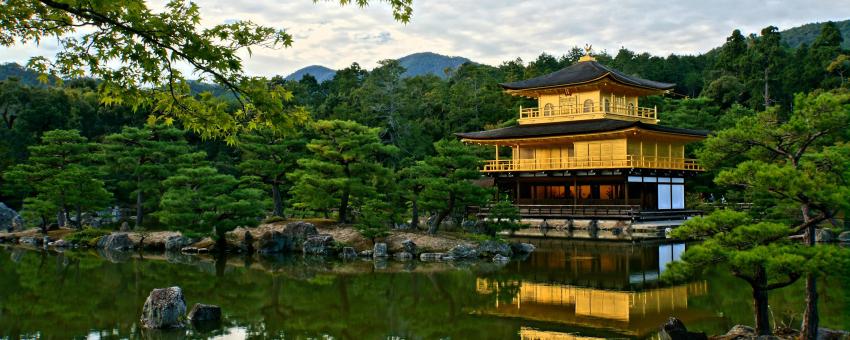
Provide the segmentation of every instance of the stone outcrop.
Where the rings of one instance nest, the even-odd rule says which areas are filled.
[[[438,261],[443,260],[441,259],[447,255],[444,253],[421,253],[419,257],[420,260],[425,262],[430,261]]]
[[[303,244],[308,238],[319,234],[315,226],[311,223],[300,221],[296,222],[288,223],[282,231],[283,236],[287,241],[286,251],[295,251],[299,250]]]
[[[705,333],[689,332],[682,321],[674,317],[670,317],[667,322],[662,325],[658,336],[663,340],[706,340],[708,339]]]
[[[171,288],[154,289],[150,294],[144,303],[142,315],[140,322],[143,327],[151,329],[167,329],[184,327],[183,321],[186,311],[186,305],[184,296],[180,287],[169,287]]]
[[[97,242],[97,247],[103,249],[111,251],[125,251],[133,249],[134,245],[128,234],[124,233],[114,233],[101,237]]]
[[[183,248],[191,244],[189,239],[181,235],[175,235],[167,238],[164,243],[164,247],[166,251],[179,251]]]
[[[470,259],[477,258],[479,253],[476,249],[471,246],[464,244],[460,244],[451,249],[447,254],[455,259]]]
[[[271,254],[284,252],[287,248],[287,240],[281,232],[275,231],[267,231],[260,236],[257,240],[256,248],[258,253],[263,254]]]
[[[358,254],[356,250],[352,247],[344,247],[339,255],[342,259],[348,259],[346,260],[354,259],[358,257]]]
[[[325,256],[330,255],[334,255],[335,251],[334,244],[334,240],[331,235],[323,234],[319,234],[321,235],[310,236],[303,244],[302,250],[305,255],[321,255]]]
[[[754,328],[744,325],[735,325],[724,335],[722,337],[723,339],[754,338],[756,333]]]
[[[492,261],[495,263],[506,263],[510,261],[510,258],[502,255],[500,254],[495,254],[497,255],[493,256]]]
[[[222,312],[220,307],[215,305],[208,305],[204,304],[196,303],[189,312],[188,317],[189,321],[194,324],[199,323],[220,323],[221,321]]]
[[[410,254],[415,257],[418,253],[418,251],[416,243],[409,239],[402,241],[402,246],[403,252],[405,252]]]
[[[481,256],[488,257],[492,257],[496,255],[500,255],[504,257],[510,257],[514,254],[509,244],[493,240],[487,240],[479,243],[478,251]]]
[[[13,232],[22,230],[23,226],[23,222],[20,215],[14,210],[6,206],[4,203],[0,202],[0,231]]]
[[[527,243],[523,243],[515,242],[510,244],[510,247],[514,255],[523,255],[532,253],[536,248],[534,245]]]
[[[373,250],[372,254],[373,258],[385,258],[389,256],[386,243],[375,243],[373,247]]]

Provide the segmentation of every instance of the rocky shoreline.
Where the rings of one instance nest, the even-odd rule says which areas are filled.
[[[269,255],[294,253],[344,259],[348,260],[358,258],[362,259],[434,262],[446,262],[466,260],[484,260],[500,263],[509,262],[512,257],[525,255],[534,251],[535,247],[527,243],[511,243],[494,239],[473,241],[449,234],[435,235],[404,231],[394,231],[388,236],[373,243],[364,238],[353,228],[346,226],[317,226],[310,222],[296,221],[296,222],[263,224],[256,228],[239,228],[226,234],[224,245],[230,253]],[[36,230],[0,234],[0,243],[14,243],[35,247],[42,247],[60,250],[71,248],[93,248],[110,252],[126,252],[138,250],[176,252],[187,254],[197,254],[217,252],[222,245],[209,238],[192,239],[173,231],[147,232],[118,231],[93,237],[86,241],[73,237],[75,230],[62,228],[50,231],[45,235]]]

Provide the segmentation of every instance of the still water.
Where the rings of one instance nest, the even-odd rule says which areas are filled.
[[[454,264],[409,262],[335,261],[297,256],[260,257],[232,257],[224,260],[175,254],[106,254],[88,250],[60,253],[0,247],[0,338],[43,338],[47,339],[90,338],[274,338],[303,339],[553,339],[634,338],[654,337],[658,326],[670,316],[678,316],[692,330],[718,334],[739,323],[752,324],[750,292],[747,285],[719,270],[689,284],[666,286],[657,281],[669,261],[679,258],[685,248],[685,244],[660,244],[644,245],[535,239],[538,251],[526,258],[501,266],[488,263]],[[137,325],[144,299],[154,287],[182,286],[189,306],[197,302],[220,305],[226,317],[223,327],[214,330],[159,333],[142,332]],[[828,277],[821,285],[822,326],[850,330],[850,295],[846,278]],[[771,310],[774,322],[798,326],[803,305],[802,283],[771,293]]]

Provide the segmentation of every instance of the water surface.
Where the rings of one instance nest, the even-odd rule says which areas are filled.
[[[339,261],[293,255],[273,257],[232,257],[225,260],[176,254],[109,254],[86,250],[59,253],[0,246],[0,338],[145,338],[137,323],[144,300],[153,288],[180,285],[190,306],[197,302],[220,305],[226,317],[223,327],[211,330],[153,334],[165,338],[224,338],[433,339],[511,339],[644,338],[654,336],[658,326],[670,316],[680,317],[690,329],[718,335],[737,323],[753,324],[749,286],[720,270],[687,284],[670,286],[659,283],[658,277],[669,261],[679,258],[685,244],[636,244],[535,239],[539,250],[530,256],[502,266],[488,263],[462,263],[456,264],[405,262]],[[850,330],[850,299],[845,278],[831,277],[821,284],[822,326]],[[771,293],[771,309],[775,322],[798,326],[803,305],[802,283]]]

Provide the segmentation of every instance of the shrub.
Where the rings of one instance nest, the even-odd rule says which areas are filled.
[[[84,227],[83,229],[72,233],[66,236],[64,240],[69,243],[92,246],[96,245],[97,241],[102,237],[110,234],[110,231],[105,229],[97,229],[89,227]]]
[[[501,200],[490,207],[490,212],[487,218],[487,224],[488,234],[494,235],[501,231],[506,230],[514,231],[518,230],[521,226],[519,222],[520,218],[519,210],[508,200]]]
[[[279,222],[283,222],[287,220],[286,218],[279,216],[269,216],[262,221],[263,224],[267,224]]]

